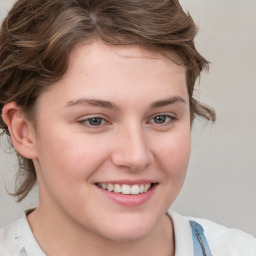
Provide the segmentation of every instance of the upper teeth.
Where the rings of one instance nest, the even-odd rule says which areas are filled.
[[[141,184],[130,185],[124,184],[123,185],[115,184],[97,183],[98,186],[103,189],[107,190],[111,192],[120,193],[128,195],[131,194],[136,195],[134,194],[144,193],[148,191],[151,187],[151,183]]]

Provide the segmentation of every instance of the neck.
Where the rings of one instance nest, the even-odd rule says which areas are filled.
[[[77,223],[73,222],[68,218],[60,214],[53,214],[53,211],[44,211],[40,205],[35,211],[28,215],[28,221],[34,235],[40,246],[47,256],[58,255],[68,256],[75,255],[80,256],[84,255],[97,256],[101,255],[122,256],[138,256],[142,255],[153,256],[157,255],[170,256],[174,256],[174,242],[173,227],[171,218],[165,214],[156,226],[148,236],[132,241],[119,241],[107,239],[81,226]]]

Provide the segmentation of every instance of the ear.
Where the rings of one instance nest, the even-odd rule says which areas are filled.
[[[11,138],[13,145],[18,152],[24,157],[29,159],[33,159],[37,158],[35,143],[36,141],[35,131],[33,126],[31,122],[28,121],[25,117],[24,113],[20,107],[14,102],[11,102],[6,104],[3,108],[2,113],[2,117],[8,128]]]

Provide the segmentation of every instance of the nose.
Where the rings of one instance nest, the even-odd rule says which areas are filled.
[[[128,169],[132,171],[139,171],[143,170],[152,163],[154,159],[153,152],[151,151],[145,134],[140,127],[134,128],[126,129],[117,136],[115,143],[115,148],[112,154],[112,160],[115,165],[119,167],[123,167]]]

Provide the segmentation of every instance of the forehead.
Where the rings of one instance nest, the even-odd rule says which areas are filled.
[[[80,70],[84,74],[91,76],[95,75],[95,70],[97,70],[97,75],[105,73],[114,76],[123,75],[126,71],[132,73],[135,77],[136,74],[145,72],[150,70],[154,70],[154,75],[164,75],[164,73],[172,73],[178,76],[180,75],[185,77],[185,66],[176,64],[177,57],[172,53],[168,53],[168,57],[159,52],[147,49],[137,45],[126,45],[122,46],[118,45],[108,45],[99,40],[91,43],[77,45],[73,50],[70,55],[68,68],[66,74],[63,76],[71,76]],[[145,73],[145,77],[150,74]]]
[[[156,51],[149,50],[140,46],[134,45],[118,46],[108,45],[99,40],[95,42],[77,45],[71,52],[67,71],[61,80],[52,86],[50,90],[54,89],[59,96],[61,95],[72,100],[82,96],[91,98],[105,98],[108,100],[119,99],[123,98],[131,101],[141,97],[147,97],[151,100],[156,102],[156,95],[160,98],[166,98],[166,94],[171,97],[174,95],[176,96],[181,94],[183,98],[187,95],[185,70],[184,66],[176,64],[168,58]]]
[[[145,47],[140,45],[133,44],[129,45],[110,45],[103,42],[102,40],[98,39],[98,40],[81,43],[76,45],[71,52],[69,60],[69,68],[79,56],[86,55],[88,59],[88,57],[92,57],[99,60],[99,59],[109,57],[111,56],[111,61],[114,56],[118,58],[122,57],[123,61],[127,60],[132,61],[132,60],[136,61],[136,59],[141,59],[150,61],[151,60],[160,61],[171,64],[177,64],[171,66],[176,68],[178,72],[179,71],[184,71],[185,68],[177,54],[173,52],[168,51],[164,52],[155,48],[149,49],[149,47]]]

